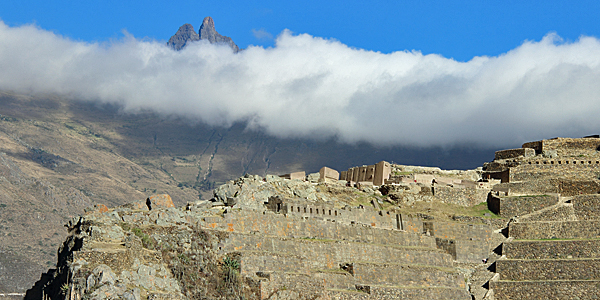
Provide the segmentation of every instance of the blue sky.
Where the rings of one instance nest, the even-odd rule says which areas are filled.
[[[438,53],[445,57],[463,61],[482,55],[495,56],[513,49],[527,40],[539,40],[550,32],[555,32],[565,40],[576,40],[580,35],[600,36],[600,1],[538,1],[307,1],[59,1],[0,1],[0,19],[12,27],[33,22],[40,27],[77,40],[90,41],[102,41],[122,37],[122,30],[126,30],[138,38],[147,37],[158,40],[167,40],[183,23],[190,23],[197,29],[205,16],[212,16],[220,33],[232,37],[238,45],[245,48],[249,45],[273,46],[273,40],[268,38],[268,34],[276,38],[285,28],[297,33],[307,33],[314,36],[337,39],[348,46],[387,53],[402,50],[418,50],[425,54]],[[252,30],[266,33],[263,38],[257,38]]]
[[[559,136],[574,137],[597,134],[600,121],[600,1],[305,1],[292,3],[284,1],[176,1],[0,1],[0,89],[29,94],[56,94],[77,100],[117,103],[126,111],[152,110],[164,115],[175,115],[217,126],[226,126],[243,121],[250,130],[259,130],[280,138],[333,138],[340,142],[422,146],[478,145],[488,147],[516,146],[523,142]],[[197,31],[205,16],[213,17],[217,30],[247,50],[234,54],[229,47],[199,41],[177,52],[164,45],[183,23],[191,23]]]

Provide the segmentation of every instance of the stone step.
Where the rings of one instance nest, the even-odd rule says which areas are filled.
[[[387,264],[378,264],[357,262],[346,265],[348,271],[353,275],[357,283],[364,284],[385,285],[420,286],[466,288],[464,277],[453,268],[444,268],[431,266],[421,265]]]
[[[224,218],[219,216],[205,217],[198,223],[204,228],[237,233],[250,233],[255,232],[267,235],[281,237],[330,239],[369,243],[427,247],[435,248],[435,238],[418,233],[411,233],[399,230],[385,229],[362,224],[345,224],[332,220],[313,218],[305,218],[280,214],[268,213],[264,214],[250,211],[238,212],[234,211],[227,213]]]
[[[501,259],[496,262],[496,272],[500,274],[500,280],[508,281],[541,280],[600,280],[600,259],[555,259],[533,260],[511,259]]]
[[[582,281],[505,281],[501,280],[490,283],[490,287],[493,291],[496,300],[521,299],[551,300],[558,299],[578,299],[583,300],[596,299],[600,299],[600,281],[596,280]]]
[[[355,261],[374,263],[397,263],[427,265],[443,267],[452,266],[453,260],[451,255],[435,248],[411,247],[357,243],[345,241],[310,239],[290,239],[249,234],[230,233],[228,239],[220,246],[222,252],[255,251],[277,254],[283,254],[302,258],[302,264],[312,269],[330,269],[339,268],[340,264]]]
[[[466,289],[462,288],[431,287],[423,286],[403,287],[405,286],[385,286],[367,285],[362,287],[358,290],[348,290],[328,289],[325,294],[331,299],[355,300],[378,299],[406,299],[421,300],[425,299],[430,300],[472,300],[471,296]]]
[[[600,258],[600,239],[583,239],[579,240],[514,240],[502,244],[502,253],[509,259],[555,259]]]
[[[579,221],[558,221],[536,222],[514,222],[509,225],[509,236],[515,239],[525,239],[529,240],[540,239],[587,239],[600,238],[600,220],[581,220]]]

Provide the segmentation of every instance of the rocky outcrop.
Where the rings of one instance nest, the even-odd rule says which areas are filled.
[[[206,40],[212,44],[225,44],[231,47],[234,53],[240,52],[240,48],[235,44],[231,38],[220,34],[216,31],[213,19],[209,16],[204,19],[198,33],[195,32],[193,26],[189,24],[182,25],[178,30],[175,35],[172,36],[167,43],[167,45],[175,50],[180,50],[190,43],[201,40]]]

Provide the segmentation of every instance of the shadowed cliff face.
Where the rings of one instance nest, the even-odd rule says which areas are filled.
[[[224,44],[228,45],[232,48],[234,53],[240,52],[240,48],[235,44],[231,38],[220,34],[216,31],[213,19],[210,17],[206,17],[203,21],[198,33],[195,32],[193,26],[189,24],[182,25],[176,33],[169,40],[167,44],[169,46],[175,50],[180,50],[190,43],[201,40],[206,40],[213,44]]]

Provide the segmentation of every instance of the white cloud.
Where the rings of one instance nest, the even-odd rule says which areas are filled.
[[[150,109],[166,114],[177,114],[215,125],[228,125],[238,121],[247,121],[250,127],[280,137],[334,137],[343,142],[363,141],[376,144],[428,146],[473,143],[485,146],[495,146],[557,136],[580,136],[599,132],[600,122],[600,40],[584,36],[574,43],[562,43],[556,35],[550,34],[537,43],[530,41],[498,57],[476,57],[467,62],[459,62],[439,56],[403,51],[386,54],[351,48],[339,42],[301,34],[281,33],[273,48],[251,47],[234,55],[227,47],[198,42],[177,53],[159,42],[136,39],[130,36],[110,44],[76,42],[32,26],[10,27],[0,22],[0,89],[22,92],[58,93],[77,99],[122,103],[127,110]]]
[[[251,30],[255,38],[259,39],[260,40],[271,40],[273,39],[273,35],[264,29],[262,28],[260,29],[253,29]]]

